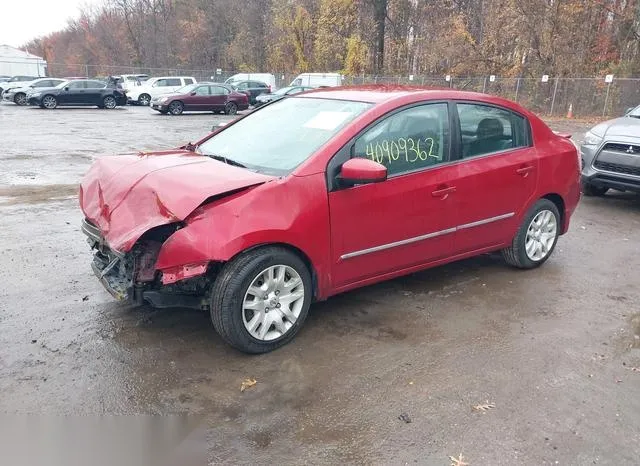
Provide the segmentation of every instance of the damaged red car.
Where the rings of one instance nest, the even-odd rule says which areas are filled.
[[[302,327],[311,303],[345,291],[483,253],[501,250],[508,265],[526,269],[538,267],[550,257],[560,236],[566,232],[580,196],[577,149],[566,136],[554,134],[543,121],[515,103],[486,95],[449,90],[370,86],[318,90],[273,102],[223,127],[199,141],[174,150],[97,159],[81,183],[80,204],[85,217],[82,227],[94,251],[92,270],[115,299],[161,307],[193,307],[209,310],[215,330],[231,345],[250,354],[270,351],[290,341]]]

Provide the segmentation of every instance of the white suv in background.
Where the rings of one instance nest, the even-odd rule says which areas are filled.
[[[198,82],[194,77],[176,76],[169,76],[167,77],[157,77],[151,78],[146,81],[140,86],[136,86],[127,91],[127,98],[129,103],[144,105],[149,105],[152,98],[163,94],[170,93],[186,85]]]

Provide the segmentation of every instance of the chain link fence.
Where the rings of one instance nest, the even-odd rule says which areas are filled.
[[[640,78],[617,78],[608,84],[603,77],[593,78],[557,78],[551,77],[545,81],[539,78],[511,78],[495,76],[473,77],[438,77],[417,75],[411,76],[384,76],[360,75],[343,77],[343,85],[374,84],[395,85],[399,84],[458,89],[487,93],[513,100],[542,116],[567,116],[571,112],[572,116],[586,118],[616,116],[624,114],[627,108],[640,104]],[[101,77],[124,74],[146,74],[150,76],[168,76],[177,75],[192,76],[201,81],[211,81],[222,82],[238,72],[219,69],[156,68],[146,67],[48,63],[48,75],[56,77]],[[288,86],[297,74],[272,72],[276,78],[276,87]]]

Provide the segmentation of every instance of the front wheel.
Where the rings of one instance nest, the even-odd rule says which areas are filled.
[[[171,113],[171,115],[179,115],[183,113],[184,107],[181,101],[175,101],[171,102],[168,108],[169,113]]]
[[[561,218],[557,206],[548,199],[540,199],[528,211],[512,242],[511,246],[501,251],[506,262],[510,265],[518,268],[529,269],[542,265],[550,256],[555,248],[560,232]]]
[[[43,97],[42,102],[42,106],[47,109],[55,109],[57,106],[57,100],[54,96],[48,95]]]
[[[230,102],[226,104],[225,109],[225,113],[228,115],[234,115],[236,114],[238,109],[237,104],[233,102]]]
[[[272,351],[288,343],[298,332],[306,319],[311,302],[313,292],[310,272],[304,262],[296,255],[283,248],[275,247],[265,247],[246,252],[225,265],[215,281],[211,295],[211,316],[214,327],[223,339],[232,346],[241,351],[254,354]]]
[[[18,105],[19,106],[23,106],[27,105],[27,101],[26,94],[21,92],[18,92],[14,97],[14,103]]]

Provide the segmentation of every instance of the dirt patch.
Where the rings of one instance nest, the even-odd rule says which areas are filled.
[[[77,195],[78,191],[78,185],[74,184],[58,184],[54,185],[38,185],[34,186],[28,185],[19,185],[4,187],[0,187],[0,205],[33,204],[56,201]]]

